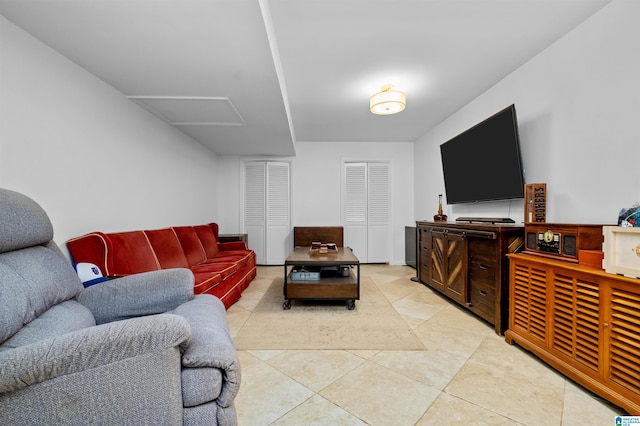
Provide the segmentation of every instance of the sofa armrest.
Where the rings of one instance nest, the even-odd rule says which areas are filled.
[[[218,247],[219,251],[240,250],[248,250],[248,248],[246,242],[240,241],[233,241],[235,242],[230,242],[218,243]]]
[[[97,324],[101,324],[131,318],[167,312],[192,299],[194,292],[194,275],[189,269],[176,268],[131,275],[97,284],[84,289],[77,297],[78,302],[85,306],[94,314]]]
[[[183,355],[182,360],[183,367],[191,368],[206,367],[214,367],[223,371],[224,380],[221,392],[217,399],[217,404],[223,407],[230,406],[239,390],[241,377],[238,356],[229,332],[224,305],[218,298],[207,294],[196,295],[198,296],[176,309],[171,313],[185,317],[191,327],[191,339]]]
[[[87,328],[10,350],[0,351],[0,393],[13,391],[58,377],[77,373],[150,352],[156,352],[163,349],[179,346],[182,351],[190,339],[190,327],[185,319],[175,315],[154,315]]]

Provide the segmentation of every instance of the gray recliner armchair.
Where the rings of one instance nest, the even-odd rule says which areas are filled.
[[[224,305],[212,295],[193,295],[193,274],[185,269],[163,270],[116,279],[84,288],[72,266],[53,241],[52,225],[43,209],[31,199],[15,192],[0,188],[0,424],[33,425],[54,424],[77,425],[105,424],[122,425],[188,425],[237,424],[233,402],[240,385],[240,369],[236,351],[229,333]]]

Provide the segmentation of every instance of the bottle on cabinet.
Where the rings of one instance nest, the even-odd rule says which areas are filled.
[[[439,207],[438,212],[434,217],[434,221],[438,222],[438,221],[442,222],[446,222],[447,220],[447,215],[443,214],[442,199],[442,194],[439,194]]]

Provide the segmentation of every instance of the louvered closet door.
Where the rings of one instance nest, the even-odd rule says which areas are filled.
[[[244,190],[244,223],[245,231],[248,235],[249,247],[256,252],[257,263],[261,265],[282,265],[289,252],[290,208],[290,171],[289,163],[283,162],[246,162],[244,168],[244,177],[245,181]]]
[[[267,233],[266,246],[266,265],[282,265],[289,254],[290,248],[289,242],[290,226],[290,184],[289,163],[285,163],[267,162],[267,195],[266,204],[267,208],[266,229]]]
[[[244,190],[244,230],[247,235],[249,248],[255,251],[256,255],[256,263],[265,265],[266,255],[265,239],[266,235],[266,163],[262,162],[246,162],[244,168],[244,177],[245,181]]]
[[[367,255],[369,263],[388,263],[389,239],[388,235],[389,231],[389,179],[388,172],[389,168],[387,163],[368,163],[368,203],[367,216],[368,220],[367,227]]]
[[[345,245],[351,247],[361,263],[388,263],[389,241],[389,168],[388,163],[344,163],[343,214],[345,237]]]

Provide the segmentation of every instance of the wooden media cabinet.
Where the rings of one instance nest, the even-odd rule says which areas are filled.
[[[510,305],[509,328],[505,335],[507,343],[515,343],[531,352],[560,372],[581,385],[622,408],[632,415],[640,415],[640,279],[630,278],[605,272],[600,269],[525,253],[510,255]]]
[[[503,334],[507,328],[509,304],[508,300],[509,274],[507,254],[519,251],[524,246],[524,229],[522,225],[510,224],[431,222],[417,222],[418,238],[418,280],[448,297],[490,323],[494,326],[496,333]]]

